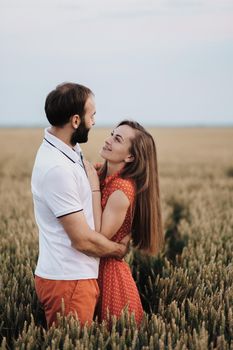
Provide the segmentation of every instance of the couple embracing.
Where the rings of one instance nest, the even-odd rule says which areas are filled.
[[[88,132],[95,123],[95,110],[94,95],[90,89],[78,84],[66,83],[58,86],[46,97],[45,112],[51,127],[45,130],[44,139],[37,153],[32,175],[32,188],[35,216],[39,231],[39,255],[35,275],[35,286],[38,297],[44,309],[48,327],[57,321],[57,313],[71,314],[78,318],[82,324],[91,323],[95,313],[100,321],[105,320],[109,322],[108,315],[119,318],[121,311],[127,307],[129,312],[134,314],[137,325],[140,325],[143,315],[143,310],[138,291],[129,267],[123,258],[127,252],[130,239],[133,246],[146,254],[154,255],[160,250],[163,241],[156,152],[155,144],[151,135],[137,122],[125,120],[118,124],[105,141],[100,153],[104,163],[96,168],[84,160],[79,144],[88,142]]]

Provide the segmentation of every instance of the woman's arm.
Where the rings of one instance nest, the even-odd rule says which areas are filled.
[[[100,190],[95,190],[93,191],[92,192],[93,213],[94,219],[95,230],[98,232],[102,231],[101,230],[101,220],[102,216],[101,199],[101,194]]]
[[[96,170],[92,164],[85,160],[84,159],[85,170],[86,170],[90,185],[92,193],[92,197],[93,211],[95,230],[98,232],[102,231],[101,230],[101,220],[102,216],[101,199],[101,194],[100,189],[99,178]]]
[[[120,190],[115,190],[109,197],[107,203],[103,212],[102,215],[101,229],[100,233],[104,235],[106,237],[110,239],[111,239],[120,228],[122,225],[126,216],[127,211],[130,205],[130,202],[128,198],[124,192]]]
[[[89,162],[85,161],[85,166],[88,177],[92,191],[93,207],[95,227],[95,231],[99,232],[109,239],[112,238],[119,229],[123,223],[128,209],[130,205],[130,201],[124,192],[119,189],[113,192],[108,199],[107,203],[103,212],[101,206],[101,195],[99,185],[99,180],[98,175],[95,169]]]

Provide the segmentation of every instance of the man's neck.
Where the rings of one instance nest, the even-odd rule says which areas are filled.
[[[70,147],[73,148],[72,144],[70,142],[70,134],[66,128],[64,127],[57,127],[51,126],[53,127],[49,128],[48,132],[59,139]]]

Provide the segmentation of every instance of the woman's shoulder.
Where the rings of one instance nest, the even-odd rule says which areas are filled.
[[[119,176],[113,180],[112,185],[116,189],[121,190],[125,193],[128,194],[135,195],[136,187],[136,185],[133,179],[127,178],[123,178]]]

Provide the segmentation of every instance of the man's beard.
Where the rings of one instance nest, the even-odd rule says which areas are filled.
[[[86,127],[85,122],[86,121],[82,120],[79,126],[73,133],[70,141],[72,146],[74,146],[78,143],[86,143],[88,140],[88,134],[90,130]]]

